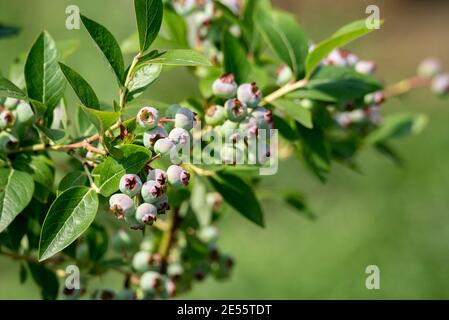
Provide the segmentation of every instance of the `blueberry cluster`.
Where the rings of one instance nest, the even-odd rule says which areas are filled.
[[[240,150],[238,143],[240,140],[247,143],[249,139],[258,137],[260,132],[264,130],[267,138],[271,134],[270,130],[275,128],[271,110],[259,106],[263,96],[261,91],[255,82],[242,84],[238,86],[232,74],[222,76],[214,81],[212,86],[212,90],[215,96],[214,104],[207,109],[205,115],[205,123],[210,126],[220,134],[224,139],[225,143],[221,151],[221,156],[222,164],[235,164],[238,154],[245,155],[244,150]],[[258,155],[257,159],[262,163],[269,158],[270,148],[268,141],[266,146],[257,151],[265,153]]]
[[[218,239],[218,231],[215,227],[211,226],[199,230],[194,234],[186,235],[182,233],[178,234],[178,242],[176,247],[168,258],[168,261],[164,262],[161,256],[157,251],[156,243],[160,240],[155,236],[147,239],[141,243],[140,248],[133,256],[132,261],[133,270],[139,275],[138,296],[144,299],[169,298],[186,291],[190,289],[194,282],[204,280],[209,274],[218,279],[224,279],[229,277],[234,261],[229,255],[223,254],[218,250],[216,243]],[[202,247],[200,251],[197,250],[198,247]]]
[[[19,144],[19,140],[24,137],[26,130],[33,121],[34,117],[33,111],[29,104],[24,101],[11,98],[8,98],[3,101],[0,100],[0,152],[7,152],[15,149]]]
[[[449,92],[449,73],[442,73],[442,67],[441,63],[438,59],[432,58],[427,58],[421,62],[418,68],[417,72],[419,76],[426,78],[431,79],[431,88],[434,93],[439,96],[446,96]]]
[[[168,187],[178,188],[188,186],[191,175],[179,165],[171,165],[165,170],[154,168],[148,166],[145,179],[135,174],[126,174],[120,179],[119,188],[121,193],[115,194],[109,199],[110,209],[119,219],[124,219],[132,229],[142,229],[147,225],[152,225],[157,219],[158,214],[162,214],[170,208],[166,192]],[[191,132],[195,122],[195,114],[190,110],[177,105],[172,105],[167,112],[167,122],[162,124],[159,112],[156,108],[146,106],[139,110],[136,119],[139,126],[145,130],[143,137],[143,144],[158,156],[168,158],[180,146],[190,142]]]

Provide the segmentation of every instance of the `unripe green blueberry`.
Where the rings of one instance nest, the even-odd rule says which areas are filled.
[[[282,86],[288,83],[294,79],[293,71],[292,70],[288,65],[284,64],[277,69],[276,76],[277,78],[276,83],[278,86]]]
[[[145,132],[143,138],[143,142],[145,147],[148,148],[152,148],[159,139],[166,138],[167,136],[167,132],[164,128],[160,126],[157,126],[152,129]]]
[[[171,130],[168,137],[177,145],[183,146],[186,145],[190,145],[191,138],[190,133],[186,130],[182,128],[173,128],[175,129]]]
[[[160,274],[156,272],[152,271],[147,271],[141,276],[140,281],[140,286],[141,288],[146,294],[151,293],[155,293],[160,283]]]
[[[364,74],[369,74],[367,75],[374,74],[376,67],[377,67],[375,62],[371,61],[360,60],[362,61],[358,61],[355,65],[355,70],[359,73]]]
[[[117,218],[121,219],[127,216],[134,214],[135,210],[134,202],[133,201],[128,195],[119,193],[117,194],[112,195],[109,201],[110,206],[110,210],[117,216]]]
[[[214,226],[209,226],[199,230],[198,235],[201,240],[207,243],[211,242],[215,242],[218,240],[219,236],[219,229]]]
[[[156,203],[163,194],[163,188],[157,181],[151,180],[143,184],[141,191],[141,193],[143,200],[147,203]]]
[[[190,174],[185,170],[181,167],[176,165],[172,165],[167,169],[167,173],[169,184],[174,187],[181,187],[186,186],[189,184]]]
[[[229,98],[234,97],[237,91],[237,84],[234,79],[234,75],[232,74],[228,74],[230,75],[224,75],[214,81],[212,88],[213,93],[217,96],[223,98]]]
[[[129,197],[133,197],[138,194],[141,190],[142,184],[140,177],[134,174],[126,174],[121,178],[119,186],[120,191],[124,194],[128,195]]]
[[[155,205],[148,203],[142,203],[136,210],[136,219],[141,222],[145,224],[152,225],[157,219],[157,208]]]
[[[175,145],[173,141],[171,139],[167,138],[163,138],[158,140],[157,140],[154,146],[154,150],[155,152],[164,156],[170,155],[170,154],[175,147]]]
[[[385,100],[385,96],[383,92],[381,91],[375,91],[377,92],[370,93],[364,96],[364,102],[366,105],[379,104],[383,103]]]
[[[17,138],[9,132],[3,131],[1,132],[0,133],[0,151],[6,152],[9,151],[13,150],[18,146],[19,142]]]
[[[217,268],[214,271],[214,275],[216,279],[224,279],[229,278],[230,274],[231,271],[234,264],[234,261],[232,257],[228,255],[222,255],[219,260]]]
[[[167,274],[170,278],[174,279],[178,279],[184,272],[184,269],[181,264],[177,263],[171,263],[167,268]]]
[[[170,105],[165,112],[165,117],[170,119],[174,118],[179,109],[183,108],[178,104],[172,104],[174,105]]]
[[[152,107],[147,106],[140,109],[137,115],[137,122],[139,126],[147,130],[149,130],[154,128],[158,125],[159,117],[159,111],[156,109]]]
[[[133,257],[132,264],[133,268],[138,272],[142,273],[148,271],[150,268],[150,263],[151,257],[150,253],[149,253],[145,251],[138,251]]]
[[[20,101],[20,102],[16,107],[14,111],[14,113],[16,117],[18,123],[23,124],[29,124],[33,121],[34,117],[34,113],[30,105],[24,101]]]
[[[177,111],[174,118],[175,120],[175,127],[178,128],[182,128],[186,130],[190,130],[194,127],[195,123],[195,114],[190,110],[186,108],[181,108],[177,110]]]
[[[160,295],[161,299],[166,299],[174,297],[176,292],[176,285],[172,280],[167,278],[168,277],[163,277],[162,280],[162,287],[160,291]]]
[[[124,219],[131,229],[136,230],[142,230],[144,229],[146,225],[142,222],[140,222],[136,219],[134,214],[130,215],[125,215]]]
[[[238,99],[231,99],[225,102],[225,108],[229,121],[239,122],[243,120],[244,120],[247,115],[247,105]]]
[[[155,248],[155,246],[152,239],[150,238],[146,238],[141,242],[140,246],[140,250],[149,252],[153,252],[153,251]]]
[[[239,128],[239,123],[231,121],[232,120],[226,120],[219,128],[221,135],[225,136],[232,133],[233,132]]]
[[[260,107],[256,108],[255,108],[251,115],[256,121],[257,125],[259,129],[269,129],[270,125],[273,121],[272,116],[272,112],[271,110]]]
[[[428,58],[424,60],[423,60],[418,67],[417,73],[421,76],[430,78],[435,76],[439,74],[441,72],[442,68],[441,63],[438,59],[434,58]]]
[[[431,86],[432,91],[436,94],[440,96],[443,96],[449,93],[449,74],[440,74],[442,75],[437,75],[433,80]]]
[[[238,89],[237,93],[237,97],[242,103],[246,105],[250,108],[254,108],[257,107],[262,98],[262,93],[258,87],[257,86],[255,82],[252,83],[242,84]]]
[[[159,214],[164,214],[166,210],[169,210],[170,208],[167,195],[165,194],[160,197],[160,199],[156,202],[157,212]]]
[[[239,149],[231,145],[227,144],[224,144],[221,150],[221,160],[223,164],[228,165],[236,165],[239,161],[237,160],[243,160],[242,154]]]
[[[208,108],[205,115],[205,120],[206,124],[213,126],[215,126],[223,123],[226,119],[227,115],[226,111],[224,107],[219,105],[215,105]]]
[[[61,295],[62,300],[77,300],[80,298],[81,294],[81,289],[69,289],[66,287],[65,286],[63,290]]]
[[[158,182],[162,187],[166,186],[168,182],[167,179],[167,174],[164,170],[158,169],[153,169],[148,172],[147,181],[151,181],[152,180]]]
[[[5,129],[13,127],[16,121],[16,117],[14,115],[12,111],[6,110],[4,110],[0,112],[0,129]]]
[[[121,229],[119,229],[112,239],[112,246],[115,251],[120,252],[124,252],[130,249],[132,245],[132,241],[130,236],[129,235],[125,230]]]

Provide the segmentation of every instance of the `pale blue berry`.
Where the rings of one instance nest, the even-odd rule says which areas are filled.
[[[20,101],[20,102],[16,107],[14,111],[14,113],[16,117],[18,123],[23,124],[28,124],[32,122],[34,118],[34,113],[30,105],[24,101]]]
[[[239,122],[243,120],[247,115],[247,105],[238,99],[231,99],[225,102],[225,109],[229,120],[236,122]]]
[[[129,197],[133,197],[139,193],[141,189],[142,185],[142,183],[140,177],[134,174],[126,174],[121,178],[119,186],[120,191],[124,194],[128,195]]]
[[[240,85],[237,92],[237,97],[240,101],[248,106],[248,107],[253,108],[257,107],[258,103],[261,101],[262,97],[262,93],[258,87],[257,86],[255,82],[251,83]]]
[[[137,115],[137,122],[139,126],[147,130],[152,129],[158,125],[159,117],[159,111],[156,109],[152,107],[147,106],[140,109]]]
[[[173,128],[175,129],[171,130],[168,137],[177,145],[183,146],[186,145],[190,145],[190,141],[191,137],[189,132],[186,130],[182,128]]]
[[[159,139],[166,138],[167,136],[167,132],[164,128],[160,126],[157,126],[152,129],[145,132],[143,138],[143,142],[145,147],[148,148],[152,148]]]
[[[173,186],[174,187],[180,187],[187,186],[189,183],[190,178],[190,174],[185,170],[181,167],[176,165],[173,165],[168,168],[167,173],[169,184]]]
[[[438,95],[443,96],[449,93],[449,74],[440,74],[442,75],[437,75],[433,80],[431,86],[433,92]]]
[[[13,150],[18,146],[19,142],[17,138],[9,132],[3,131],[1,132],[0,133],[0,151],[6,152],[9,151]]]
[[[237,84],[234,79],[234,75],[232,74],[228,74],[230,75],[224,75],[214,81],[212,88],[213,93],[217,96],[223,98],[229,98],[234,97],[237,91]]]
[[[148,271],[150,268],[151,254],[145,251],[138,251],[133,257],[132,264],[133,268],[138,272],[142,273]]]
[[[227,120],[219,127],[220,133],[224,136],[226,136],[231,134],[235,132],[239,127],[239,123],[231,121],[232,120]]]
[[[140,281],[140,286],[143,291],[147,294],[151,293],[151,294],[155,293],[160,283],[160,274],[156,272],[152,271],[147,271],[141,276]]]
[[[423,60],[418,67],[417,74],[424,77],[433,77],[437,75],[441,72],[442,68],[440,60],[439,60],[435,58],[428,58],[424,60]]]
[[[174,119],[175,119],[175,127],[178,128],[182,128],[186,130],[189,130],[193,128],[195,124],[195,114],[190,110],[186,108],[181,108],[176,111]]]
[[[280,66],[276,73],[277,78],[276,83],[278,86],[282,86],[288,83],[293,80],[294,80],[294,77],[292,69],[288,66],[288,65],[284,64]]]
[[[6,98],[6,99],[3,104],[6,108],[12,108],[16,106],[19,102],[19,100],[15,98]]]
[[[143,200],[147,203],[156,203],[163,193],[163,187],[157,182],[153,180],[150,180],[143,184],[142,188],[141,193]]]
[[[214,126],[221,124],[226,120],[227,115],[226,111],[223,106],[217,105],[215,105],[208,108],[205,115],[205,120],[206,124]]]
[[[135,211],[134,203],[133,201],[128,195],[118,193],[120,194],[116,194],[112,195],[109,201],[110,206],[110,210],[120,219],[121,219],[134,213]]]
[[[355,70],[359,73],[363,74],[367,74],[369,75],[374,73],[376,69],[376,63],[372,61],[368,61],[362,60],[360,61],[358,61],[355,65]]]
[[[163,155],[161,156],[169,155],[173,148],[175,148],[175,144],[174,143],[171,139],[167,138],[164,138],[157,140],[154,146],[154,151],[157,153]]]
[[[156,202],[157,212],[159,214],[164,214],[166,210],[169,210],[170,208],[167,195],[165,194],[160,197],[160,199]]]
[[[142,203],[136,210],[136,218],[140,223],[140,221],[145,224],[152,225],[157,219],[157,208],[155,205],[148,203]]]
[[[148,172],[147,181],[151,181],[152,180],[158,182],[162,187],[166,186],[168,182],[167,179],[167,174],[164,170],[158,169],[153,169]]]

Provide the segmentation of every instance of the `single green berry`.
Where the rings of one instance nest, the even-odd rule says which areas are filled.
[[[112,239],[112,246],[115,251],[120,252],[120,253],[125,252],[130,249],[132,245],[132,241],[130,236],[129,235],[125,230],[121,229],[119,229]]]
[[[205,115],[205,120],[206,124],[213,126],[216,126],[222,124],[226,119],[227,115],[226,111],[224,107],[219,105],[215,105],[208,108]]]
[[[228,74],[230,75],[224,75],[214,81],[212,88],[213,93],[217,96],[223,98],[229,98],[234,97],[237,91],[237,84],[234,79],[234,75],[232,74]]]
[[[292,70],[288,65],[284,64],[282,64],[278,69],[276,72],[276,84],[279,86],[283,86],[290,82],[290,81],[294,80],[294,75]]]
[[[155,205],[147,203],[142,203],[136,210],[136,219],[141,222],[148,225],[152,225],[157,219],[157,208]]]
[[[219,128],[221,135],[226,136],[234,133],[239,127],[239,123],[231,121],[232,120],[226,120]]]
[[[145,132],[143,138],[143,142],[145,147],[148,148],[152,148],[159,139],[165,138],[168,136],[167,132],[164,128],[160,126],[157,126],[152,129]]]
[[[370,75],[375,73],[376,67],[377,67],[375,62],[374,61],[370,61],[360,60],[362,61],[358,61],[355,65],[355,69],[358,73]]]
[[[19,142],[17,138],[9,132],[3,131],[1,132],[0,133],[0,151],[7,152],[13,150],[18,146]]]
[[[147,203],[156,203],[162,195],[163,193],[163,188],[157,181],[151,180],[143,184],[141,191],[141,193],[143,200]]]
[[[257,86],[255,82],[252,83],[242,84],[238,89],[237,93],[237,97],[242,103],[246,105],[250,108],[254,108],[257,107],[262,98],[262,93],[258,87]]]
[[[165,212],[166,211],[170,209],[170,204],[169,206],[168,198],[166,194],[165,194],[160,197],[160,199],[156,202],[157,212],[159,214],[164,214]]]
[[[443,96],[449,93],[449,74],[440,74],[442,75],[437,75],[433,80],[431,86],[432,91],[436,94],[440,96]]]
[[[160,274],[156,272],[152,271],[147,271],[141,276],[140,281],[140,286],[141,288],[146,294],[151,293],[155,293],[159,286],[160,282]]]
[[[159,111],[156,109],[152,107],[147,106],[140,109],[137,115],[137,122],[139,126],[147,130],[149,130],[154,128],[158,125],[159,117]]]
[[[133,257],[132,264],[133,268],[138,272],[142,273],[147,271],[150,270],[150,263],[151,257],[150,253],[149,253],[145,251],[138,251]]]
[[[121,179],[119,184],[119,188],[122,193],[128,195],[129,197],[133,197],[138,194],[141,190],[142,184],[140,177],[134,174],[125,174]]]
[[[240,122],[240,121],[244,120],[247,115],[247,105],[238,99],[231,99],[225,102],[225,109],[229,120],[236,122]]]
[[[112,195],[109,201],[110,206],[110,210],[118,217],[116,218],[122,219],[126,216],[128,216],[134,213],[135,212],[135,208],[133,200],[127,195],[125,194],[119,194],[121,193]]]
[[[19,100],[15,98],[6,98],[6,99],[3,104],[6,108],[14,108],[19,102]]]
[[[34,113],[30,105],[24,101],[20,101],[20,102],[16,107],[14,111],[14,113],[18,123],[23,124],[29,124],[33,122],[34,117]]]
[[[169,184],[173,186],[174,187],[181,187],[186,186],[189,184],[190,174],[185,170],[181,167],[176,165],[172,165],[167,169],[167,173]]]

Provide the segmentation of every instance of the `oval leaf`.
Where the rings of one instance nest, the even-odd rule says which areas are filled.
[[[120,116],[119,112],[106,111],[102,111],[89,108],[86,107],[82,105],[80,107],[84,112],[87,117],[96,128],[99,132],[103,132],[111,126],[118,120]]]
[[[161,0],[135,0],[134,2],[138,31],[139,35],[140,51],[143,52],[148,49],[158,35],[162,23],[163,13],[163,5]]]
[[[0,171],[0,232],[4,231],[14,219],[28,204],[32,198],[34,190],[34,185],[33,178],[27,173],[12,169],[2,168]]]
[[[19,99],[26,100],[27,98],[26,94],[12,82],[5,78],[0,76],[0,98],[14,98]]]
[[[149,60],[144,63],[159,64],[174,66],[212,66],[211,62],[203,55],[195,50],[187,49],[175,49],[166,52],[162,54],[158,57]]]
[[[99,205],[98,197],[94,190],[87,187],[73,187],[61,193],[51,206],[45,219],[42,228],[39,246],[39,262],[47,259],[59,252],[68,246],[80,236],[90,225],[94,221]]]
[[[225,72],[228,74],[234,74],[237,83],[242,83],[246,81],[251,71],[251,66],[246,55],[246,53],[243,47],[240,43],[238,39],[234,37],[230,32],[226,32],[224,36],[223,44],[224,64]]]
[[[119,46],[116,40],[112,34],[103,26],[96,22],[82,15],[81,14],[81,19],[84,25],[92,38],[108,62],[113,71],[116,76],[119,83],[123,85],[124,77],[124,63],[122,54]]]
[[[279,99],[271,103],[275,106],[275,107],[284,112],[289,116],[293,117],[297,121],[307,128],[313,128],[312,116],[311,111],[294,102],[293,100],[289,99]]]
[[[47,112],[52,111],[58,104],[63,96],[66,83],[65,79],[59,67],[58,62],[61,58],[54,41],[50,35],[44,31],[38,38],[32,47],[28,55],[25,65],[25,78],[28,95],[30,99],[36,100],[44,104],[48,108]]]

